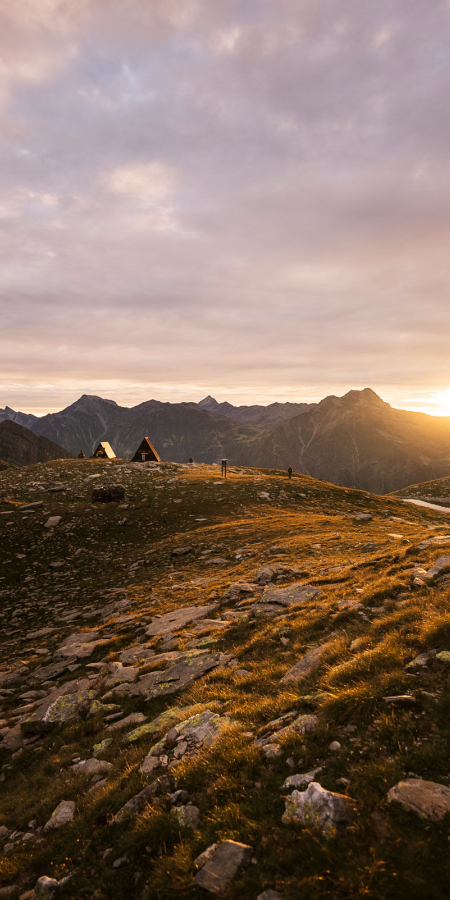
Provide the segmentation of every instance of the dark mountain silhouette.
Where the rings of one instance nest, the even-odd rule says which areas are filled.
[[[219,462],[222,457],[228,457],[230,464],[292,469],[323,480],[380,493],[397,490],[409,484],[450,475],[450,417],[433,417],[425,414],[394,409],[369,388],[361,391],[351,391],[341,398],[329,396],[317,404],[272,404],[268,407],[235,407],[208,397],[199,403],[163,403],[151,400],[130,408],[122,407],[113,401],[86,394],[61,412],[49,414],[33,422],[32,432],[64,447],[75,456],[82,447],[89,457],[100,440],[108,440],[117,456],[131,459],[145,434],[149,436],[162,460],[185,462],[191,457],[198,462]],[[275,417],[275,424],[269,427],[270,417]],[[286,417],[293,407],[297,414]]]
[[[46,438],[36,436],[33,432],[11,420],[6,420],[0,423],[0,459],[7,464],[17,466],[25,466],[56,459],[71,458],[71,453]]]
[[[28,414],[16,411],[7,406],[3,409],[0,408],[0,423],[7,420],[16,422],[18,424],[29,429],[38,419],[38,417],[32,414]]]

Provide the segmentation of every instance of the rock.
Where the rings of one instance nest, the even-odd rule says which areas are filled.
[[[135,817],[141,814],[153,797],[158,796],[168,790],[173,790],[175,783],[173,776],[172,775],[161,776],[129,800],[114,817],[114,822],[120,822],[129,817]]]
[[[126,717],[112,723],[107,726],[107,731],[115,731],[131,725],[135,725],[146,722],[146,716],[140,712],[135,712],[137,713],[132,713]]]
[[[280,682],[298,681],[307,675],[314,668],[319,665],[324,648],[319,646],[308,651],[292,668],[288,670],[282,678]]]
[[[44,526],[46,528],[52,528],[57,526],[60,522],[62,518],[61,516],[51,516],[47,521]]]
[[[165,711],[149,723],[143,725],[124,736],[122,742],[126,744],[135,742],[145,736],[149,736],[155,734],[163,729],[168,730],[188,716],[191,707],[187,706],[181,708],[175,707]]]
[[[92,759],[82,760],[71,767],[73,772],[89,777],[100,774],[104,774],[110,771],[113,767],[111,763],[95,758],[90,758]]]
[[[194,864],[199,868],[203,867],[212,857],[214,853],[218,846],[218,843],[213,843],[194,860]]]
[[[442,651],[436,654],[436,659],[447,664],[450,663],[450,651]]]
[[[225,890],[228,884],[235,876],[240,866],[249,864],[253,852],[252,847],[235,841],[228,840],[219,844],[209,859],[194,878],[194,883],[213,893],[218,894]]]
[[[403,704],[408,704],[412,705],[416,703],[416,698],[408,694],[403,695],[396,695],[388,696],[383,698],[385,702],[392,705]]]
[[[111,484],[107,485],[100,485],[93,488],[91,496],[91,503],[98,502],[106,503],[113,502],[123,502],[125,499],[125,489],[123,485],[117,484]]]
[[[421,542],[418,546],[419,550],[425,549],[431,545],[445,545],[450,543],[450,535],[443,535],[429,538]]]
[[[336,741],[331,742],[328,749],[333,752],[338,752],[341,748],[341,743],[335,740]]]
[[[142,775],[148,776],[152,775],[155,770],[162,764],[162,758],[158,756],[147,755],[144,760],[139,770]]]
[[[148,699],[173,693],[190,684],[195,680],[220,665],[224,660],[223,654],[195,650],[184,654],[183,658],[173,664],[163,671],[152,672],[142,676],[138,684],[129,686],[129,694],[137,696],[141,695]]]
[[[41,876],[37,882],[34,891],[34,895],[37,900],[52,900],[57,892],[59,887],[59,882],[55,879],[45,876]]]
[[[427,666],[430,659],[436,656],[436,651],[429,651],[421,654],[417,657],[408,663],[405,667],[406,671],[422,668]]]
[[[112,687],[116,684],[121,683],[131,683],[137,680],[139,669],[133,666],[123,666],[122,662],[114,662],[109,664],[110,675],[105,682],[105,688]]]
[[[274,603],[284,607],[288,607],[306,603],[323,593],[321,589],[298,582],[284,588],[279,588],[275,587],[266,589],[260,600],[261,603]]]
[[[204,606],[193,606],[178,609],[153,619],[150,625],[146,630],[147,637],[152,637],[164,634],[170,631],[179,629],[190,623],[198,620],[207,616],[218,608],[217,603]]]
[[[258,895],[257,900],[282,900],[282,895],[273,889],[269,889]]]
[[[373,516],[369,513],[360,513],[356,514],[353,520],[356,523],[367,523],[373,520]]]
[[[435,821],[441,820],[450,810],[450,788],[440,784],[419,779],[408,779],[397,783],[388,793],[388,801],[399,803],[408,809],[417,813],[422,817]]]
[[[296,788],[308,785],[313,782],[318,773],[322,772],[322,766],[303,774],[299,774],[288,776],[285,780],[283,784],[282,789]]]
[[[47,699],[33,714],[19,724],[24,735],[41,734],[60,724],[64,724],[76,720],[82,710],[87,710],[97,695],[97,690],[86,688],[85,685],[89,685],[88,678],[78,682],[70,682],[51,694]]]
[[[155,656],[155,650],[142,645],[135,646],[122,651],[119,658],[122,663],[128,664],[132,664],[141,659],[145,660]]]
[[[171,551],[171,555],[176,557],[180,557],[189,554],[193,550],[192,546],[184,546],[186,547],[179,548],[175,548]]]
[[[21,504],[19,508],[20,511],[24,511],[34,509],[42,508],[44,504],[43,505],[43,501],[36,501],[31,503]]]
[[[200,813],[198,808],[193,805],[180,806],[174,807],[171,811],[171,816],[176,819],[179,826],[189,828],[193,830],[196,830],[199,820]]]
[[[231,600],[235,600],[239,599],[242,595],[246,596],[250,596],[254,595],[257,589],[254,584],[246,583],[244,582],[234,583],[235,584],[230,585],[226,593],[226,597]]]
[[[71,801],[62,801],[54,811],[51,817],[45,825],[44,830],[45,833],[53,829],[56,829],[70,823],[73,819],[75,811],[75,802]]]
[[[285,716],[281,717],[265,727],[275,729],[270,733],[258,738],[255,742],[255,746],[261,747],[268,758],[272,758],[281,755],[282,751],[277,745],[280,739],[293,733],[297,733],[302,735],[313,731],[316,729],[318,722],[317,716],[312,714],[302,714],[298,715],[290,722],[288,718],[289,714],[285,714]],[[288,721],[288,724],[281,726],[284,721]]]
[[[342,831],[349,825],[354,816],[354,803],[346,796],[325,790],[317,782],[311,782],[305,792],[293,791],[289,798],[285,800],[286,808],[281,820],[285,824],[299,823],[310,827],[319,827],[327,835],[332,834],[335,830]]]
[[[427,583],[434,581],[440,574],[450,569],[450,557],[448,556],[446,557],[442,557],[437,559],[432,567],[427,571],[424,577]]]
[[[202,749],[211,747],[217,738],[230,724],[230,719],[219,715],[209,710],[205,710],[174,726],[157,744],[152,747],[143,764],[140,771],[146,774],[145,767],[152,765],[151,760],[157,758],[160,762],[165,756],[169,762],[187,756],[192,756],[196,754]]]
[[[19,888],[16,884],[5,886],[0,888],[0,900],[9,900],[17,897],[19,892]]]

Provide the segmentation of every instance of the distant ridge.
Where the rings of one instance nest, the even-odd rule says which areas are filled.
[[[100,441],[108,441],[118,457],[131,458],[145,435],[149,436],[162,460],[186,463],[191,456],[197,462],[214,463],[226,456],[231,465],[256,466],[287,469],[290,464],[295,471],[337,484],[382,493],[398,490],[410,484],[450,475],[450,417],[434,417],[421,413],[394,409],[369,388],[350,391],[342,397],[330,395],[317,404],[287,403],[236,407],[227,402],[219,403],[209,395],[198,403],[166,403],[150,400],[131,408],[121,407],[115,401],[85,394],[64,410],[36,419],[31,426],[32,433],[62,446],[76,457],[81,447],[89,457]]]

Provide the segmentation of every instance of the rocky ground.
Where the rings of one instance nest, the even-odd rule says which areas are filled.
[[[198,898],[219,895],[226,900],[312,900],[316,898],[447,898],[450,804],[449,717],[450,639],[450,528],[445,515],[381,497],[267,470],[232,469],[224,482],[214,466],[66,460],[0,472],[0,600],[2,639],[0,754],[0,898]],[[91,503],[93,487],[115,483],[125,487],[124,502]]]

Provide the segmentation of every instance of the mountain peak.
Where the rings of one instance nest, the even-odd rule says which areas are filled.
[[[220,404],[212,397],[209,395],[197,404],[199,408],[206,410],[215,410]]]

